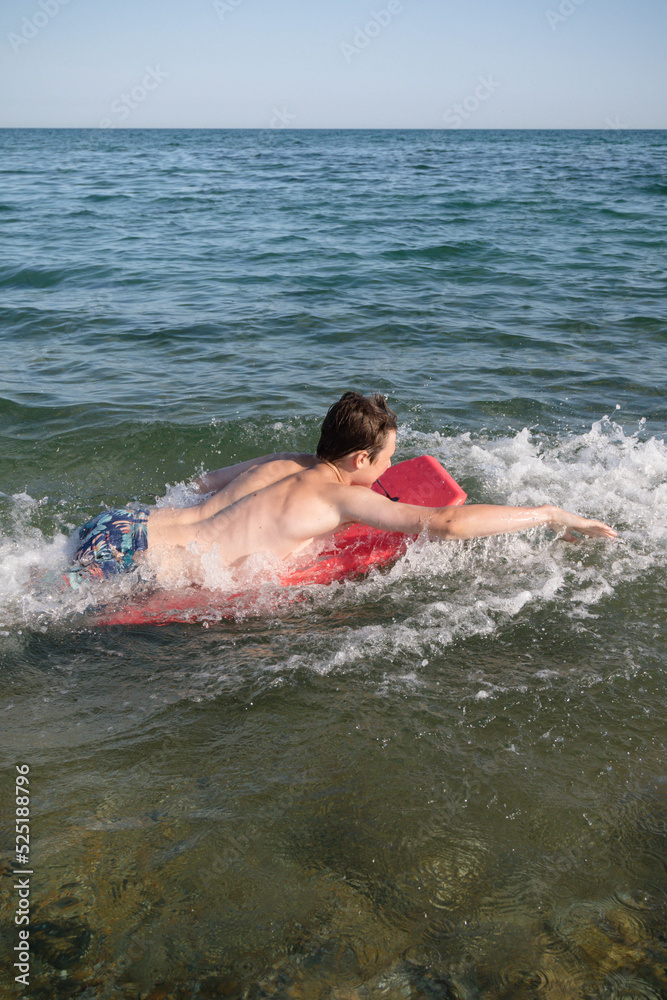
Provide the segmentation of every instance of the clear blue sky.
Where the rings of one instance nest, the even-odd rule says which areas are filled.
[[[5,0],[0,11],[1,126],[257,127],[500,128],[667,128],[667,3],[663,0],[359,0],[68,0]]]

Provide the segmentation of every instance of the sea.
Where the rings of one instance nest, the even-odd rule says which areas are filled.
[[[664,1000],[667,996],[667,813],[665,613],[667,609],[667,131],[291,130],[109,130],[0,130],[0,703],[3,896],[0,906],[0,997],[177,1000],[219,997],[288,1000]],[[100,624],[99,606],[129,605],[150,582],[135,575],[70,592],[53,585],[71,555],[75,528],[114,504],[191,504],[197,474],[274,451],[313,451],[327,407],[347,390],[385,393],[399,420],[397,461],[429,453],[445,466],[474,503],[555,504],[616,526],[619,539],[565,542],[545,529],[471,541],[412,541],[396,563],[338,583],[283,589],[268,575],[255,602],[228,604],[229,573],[211,569],[221,608],[199,621],[121,626]]]

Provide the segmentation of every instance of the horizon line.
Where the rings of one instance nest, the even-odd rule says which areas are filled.
[[[413,131],[453,133],[470,132],[542,131],[563,132],[632,132],[667,131],[667,126],[653,126],[637,128],[621,126],[593,127],[569,126],[513,126],[478,128],[468,127],[455,128],[449,127],[399,126],[285,126],[281,127],[263,126],[115,126],[105,128],[100,126],[26,125],[0,125],[0,131],[41,130],[116,132],[125,131],[236,131],[277,132],[344,131],[392,131],[396,132]]]

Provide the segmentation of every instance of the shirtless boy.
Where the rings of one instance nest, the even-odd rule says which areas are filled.
[[[95,517],[80,529],[80,543],[67,577],[74,587],[85,577],[103,577],[135,568],[137,553],[144,553],[158,580],[183,571],[194,584],[201,580],[200,554],[213,552],[223,565],[236,566],[255,553],[267,553],[283,559],[308,545],[313,539],[332,534],[353,522],[414,535],[426,530],[432,539],[468,539],[545,526],[562,533],[565,540],[574,541],[573,531],[592,537],[614,538],[618,532],[601,522],[584,518],[551,505],[524,507],[478,504],[456,507],[429,508],[396,502],[369,489],[389,467],[395,449],[397,421],[381,396],[366,397],[348,391],[330,408],[324,421],[316,455],[283,453],[266,456],[206,474],[195,482],[200,492],[213,493],[194,507],[107,511]]]

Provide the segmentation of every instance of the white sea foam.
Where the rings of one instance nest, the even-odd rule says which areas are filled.
[[[464,542],[428,543],[419,540],[387,574],[373,574],[365,580],[339,589],[337,600],[353,605],[384,596],[386,608],[396,607],[395,620],[376,625],[352,626],[332,637],[321,633],[307,658],[297,652],[288,665],[294,668],[309,662],[321,673],[359,667],[369,660],[384,659],[390,664],[412,659],[417,663],[458,640],[493,633],[500,625],[548,604],[563,610],[564,621],[594,617],[601,602],[621,587],[664,567],[667,560],[667,530],[665,514],[667,495],[667,448],[661,439],[640,440],[642,425],[630,435],[606,416],[584,434],[556,441],[524,430],[506,438],[474,437],[467,433],[454,437],[402,428],[400,458],[422,453],[432,454],[459,480],[474,479],[475,501],[529,505],[552,502],[581,514],[610,522],[621,532],[615,542],[583,540],[574,544],[564,543],[545,530]]]
[[[108,584],[87,584],[76,591],[64,585],[62,575],[70,563],[78,540],[73,530],[74,525],[63,521],[63,515],[59,507],[53,511],[48,497],[36,499],[24,492],[4,498],[4,529],[0,531],[0,626],[15,625],[19,623],[43,624],[83,612],[101,600],[108,600],[111,591],[117,595],[131,591],[136,582],[120,578]],[[38,513],[42,518],[50,512],[55,523],[53,534],[45,533],[33,523]]]
[[[164,497],[156,499],[156,507],[177,507],[181,508],[194,506],[202,500],[202,493],[193,486],[192,482],[181,482],[174,484],[167,484],[166,491]],[[208,496],[212,494],[205,494]]]

